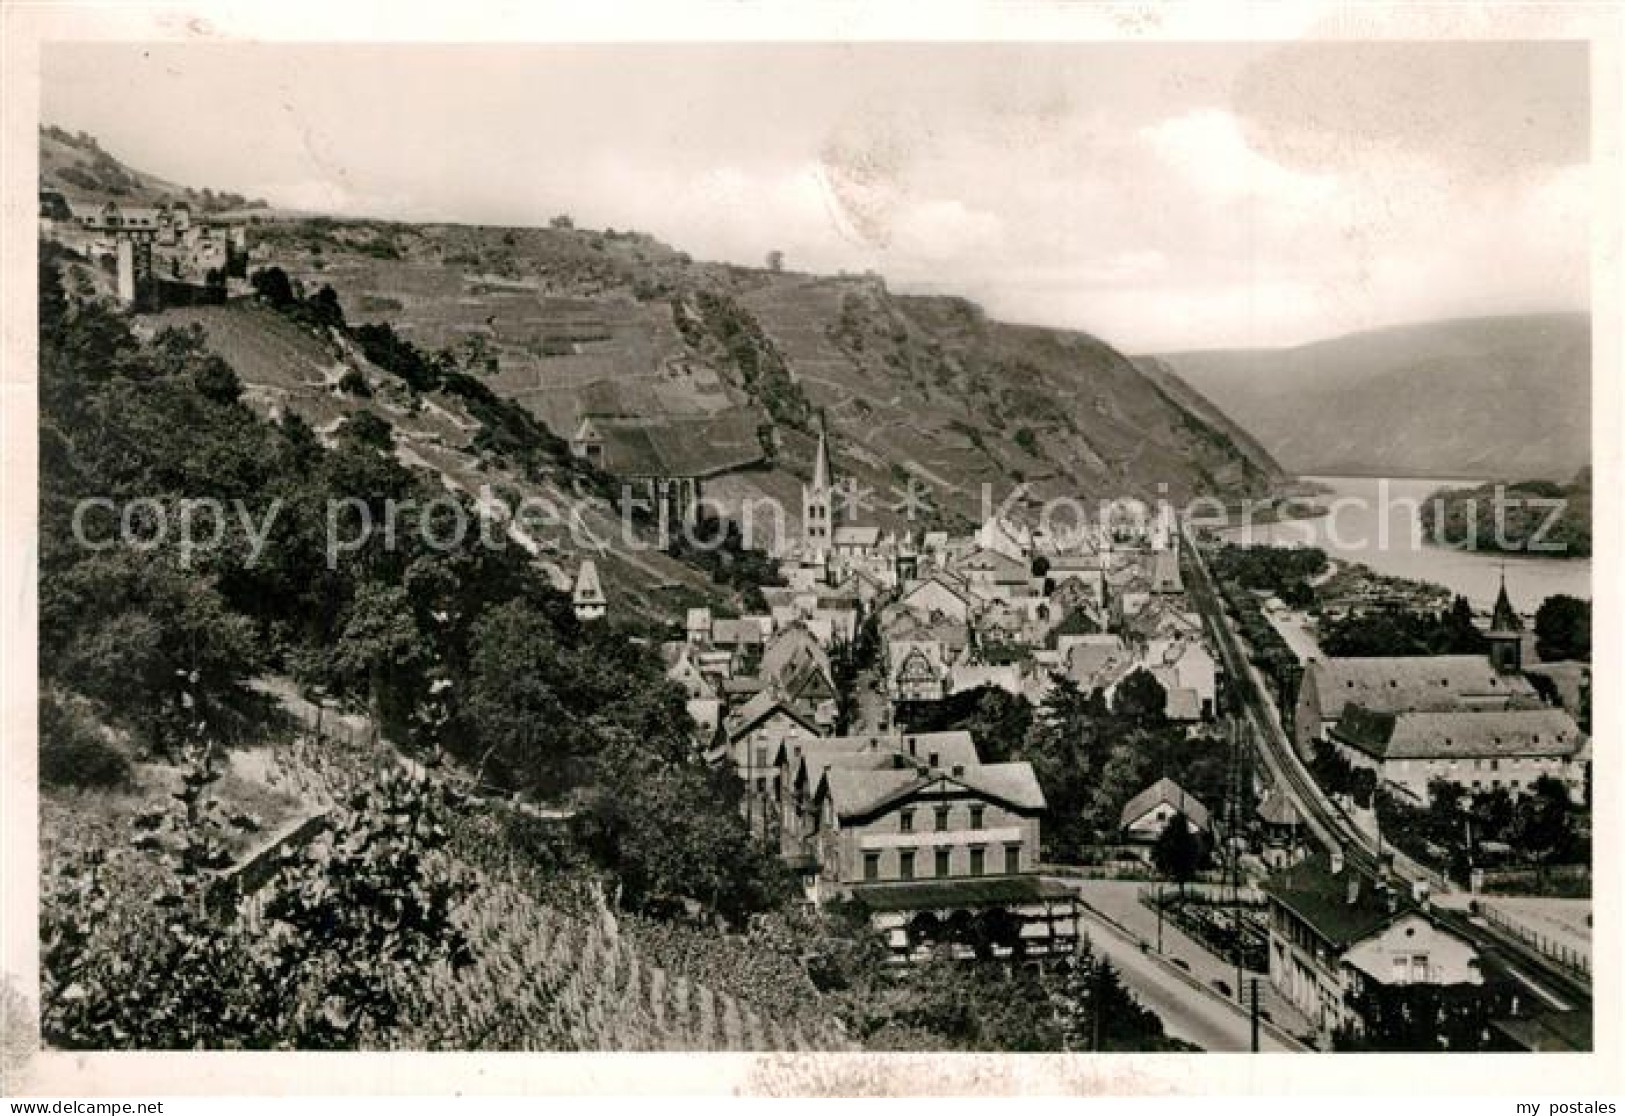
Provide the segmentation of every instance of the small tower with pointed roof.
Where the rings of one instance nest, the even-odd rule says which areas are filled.
[[[606,615],[607,603],[595,564],[592,559],[584,559],[578,571],[572,590],[572,606],[577,618],[584,621],[600,619]]]
[[[1498,671],[1513,673],[1522,671],[1522,647],[1524,640],[1523,623],[1510,601],[1505,584],[1505,567],[1502,565],[1499,591],[1492,613],[1489,630],[1486,635],[1491,661]]]
[[[811,483],[803,487],[803,542],[809,557],[821,558],[829,552],[834,526],[834,474],[831,466],[825,417],[820,411],[818,437]]]

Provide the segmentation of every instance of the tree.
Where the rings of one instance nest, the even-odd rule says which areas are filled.
[[[297,299],[292,282],[284,270],[279,267],[273,266],[256,271],[252,277],[251,284],[257,295],[272,308],[280,311],[294,305]]]
[[[988,685],[958,692],[939,701],[904,704],[898,708],[897,721],[906,731],[918,733],[961,730],[970,732],[977,745],[983,761],[989,763],[1005,762],[1020,755],[1032,729],[1035,714],[1032,706],[1024,697],[1010,693],[1000,687]]]
[[[1465,596],[1457,595],[1443,620],[1446,636],[1442,653],[1455,654],[1482,654],[1485,650],[1485,640],[1474,621],[1472,608]]]
[[[1591,654],[1591,607],[1589,602],[1564,594],[1557,594],[1546,598],[1538,608],[1535,618],[1536,650],[1541,659],[1546,661],[1577,660],[1589,661]]]
[[[574,782],[571,766],[573,758],[564,699],[558,683],[565,674],[558,662],[558,629],[544,614],[519,600],[488,610],[475,625],[467,711],[480,754],[474,757],[477,775],[489,781],[553,793]]]
[[[337,294],[331,286],[324,284],[317,292],[306,301],[306,307],[314,323],[319,326],[343,330],[346,324],[344,314]]]
[[[1515,844],[1540,867],[1572,858],[1579,843],[1576,821],[1577,811],[1566,785],[1551,776],[1542,776],[1533,783],[1528,792],[1516,801]]]
[[[408,597],[402,587],[369,581],[363,584],[352,601],[332,659],[335,673],[342,682],[366,692],[370,707],[382,726],[399,727],[410,711],[423,639],[414,620]]]
[[[362,398],[369,398],[373,394],[366,378],[358,369],[348,368],[341,376],[337,385],[339,391],[344,394]],[[366,412],[360,412],[356,417],[365,414],[370,418],[376,418]],[[384,420],[376,420],[382,424]]]
[[[1113,713],[1116,718],[1130,724],[1153,726],[1161,725],[1166,719],[1167,691],[1148,670],[1136,669],[1118,685],[1113,702]]]
[[[647,753],[628,738],[607,746],[594,763],[596,776],[588,807],[587,843],[600,863],[616,874],[621,884],[623,903],[655,913],[675,911],[686,899],[740,927],[753,913],[771,908],[785,900],[793,889],[792,878],[773,848],[751,836],[739,809],[741,787],[731,771],[717,771],[698,764],[669,763]]]
[[[1153,863],[1164,878],[1176,882],[1183,894],[1186,883],[1195,876],[1202,859],[1202,845],[1183,814],[1176,813],[1170,816],[1152,851]]]
[[[356,444],[387,452],[393,448],[393,429],[390,423],[369,411],[355,411],[345,418],[341,428],[344,437]],[[352,376],[359,378],[361,391],[352,387],[344,389],[356,394],[370,394],[366,381],[356,370],[350,368],[340,382],[341,389],[345,387],[345,380]]]
[[[1058,1025],[1060,1046],[1063,1051],[1143,1051],[1193,1049],[1187,1045],[1166,1036],[1161,1019],[1146,1008],[1125,988],[1114,966],[1095,952],[1088,936],[1082,936],[1072,957],[1066,960],[1058,985],[1051,983],[1050,1004]]]

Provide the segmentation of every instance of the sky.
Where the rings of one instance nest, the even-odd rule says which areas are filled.
[[[641,229],[699,257],[759,265],[775,249],[795,271],[877,270],[898,291],[962,294],[1008,320],[1084,329],[1131,353],[1294,344],[1404,321],[1588,306],[1590,180],[1588,47],[1564,42],[1261,43],[443,46],[439,45],[53,44],[42,55],[42,120],[92,134],[125,163],[180,183],[235,191],[286,207],[400,219],[532,225],[567,212],[582,226]]]

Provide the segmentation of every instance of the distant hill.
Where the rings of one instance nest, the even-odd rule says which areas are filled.
[[[1288,479],[1269,454],[1207,399],[1157,362],[1137,363],[1088,333],[1001,323],[962,298],[897,296],[876,275],[820,275],[701,262],[642,233],[578,228],[562,214],[539,229],[409,223],[249,213],[250,271],[279,266],[307,293],[331,285],[350,323],[386,323],[429,354],[442,352],[566,439],[589,414],[609,438],[608,471],[668,473],[704,476],[705,492],[730,513],[763,496],[777,499],[798,531],[801,481],[809,475],[817,413],[824,412],[832,434],[837,471],[860,486],[859,522],[964,530],[982,517],[984,485],[998,505],[1018,482],[1029,485],[1028,499],[1214,495],[1230,499],[1275,493]],[[472,424],[457,400],[431,399],[423,411],[353,352],[295,350],[286,324],[262,309],[235,307],[165,313],[164,322],[200,325],[264,406],[299,410],[323,431],[358,407],[389,410],[408,451],[471,490],[480,479]],[[42,187],[62,188],[71,200],[107,196],[144,201],[200,194],[125,167],[87,136],[42,130]],[[623,590],[668,584],[673,609],[695,588],[683,566],[658,556],[619,568],[612,555],[605,575]],[[375,397],[366,404],[333,388],[346,363],[374,382]],[[927,495],[910,521],[902,504],[910,491]],[[210,202],[239,209],[243,199],[210,193]],[[570,563],[569,540],[558,540],[560,562]]]
[[[1175,353],[1160,358],[1258,439],[1291,472],[1566,479],[1590,462],[1590,318],[1586,313],[1549,313],[1432,322],[1354,334],[1288,349]]]
[[[96,138],[84,132],[73,133],[56,126],[43,126],[39,133],[39,170],[41,190],[56,190],[72,201],[102,203],[113,200],[123,205],[148,206],[164,201],[185,201],[197,211],[212,212],[239,209],[264,209],[267,203],[229,192],[180,186],[148,173],[132,169],[101,147]]]

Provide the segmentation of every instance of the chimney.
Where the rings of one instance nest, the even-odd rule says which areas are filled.
[[[1344,856],[1341,848],[1331,850],[1329,858],[1331,874],[1335,876],[1342,873],[1344,866]]]
[[[1425,880],[1417,880],[1412,882],[1412,899],[1417,906],[1425,910],[1430,906],[1430,886]]]
[[[1360,881],[1357,873],[1350,873],[1347,884],[1346,897],[1346,905],[1352,907],[1358,902],[1360,889]]]

